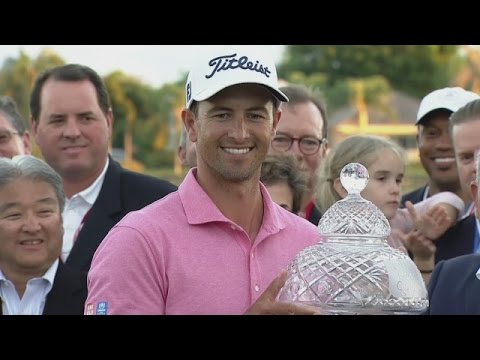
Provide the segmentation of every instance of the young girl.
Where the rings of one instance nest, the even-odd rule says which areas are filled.
[[[320,171],[319,184],[317,188],[317,203],[323,213],[337,201],[345,197],[347,193],[341,184],[339,176],[343,167],[349,163],[355,162],[363,164],[369,172],[369,180],[367,186],[361,193],[362,197],[372,202],[382,211],[390,223],[392,230],[388,243],[393,247],[406,251],[400,236],[417,228],[428,239],[437,239],[455,222],[464,205],[463,201],[455,194],[447,192],[440,193],[414,205],[410,212],[419,214],[412,219],[408,209],[399,209],[401,194],[401,184],[404,176],[405,164],[405,157],[403,149],[391,141],[377,136],[367,135],[356,135],[348,138],[335,146],[323,161]]]

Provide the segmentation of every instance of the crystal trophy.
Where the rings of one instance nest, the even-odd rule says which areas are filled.
[[[408,255],[387,245],[387,239],[391,231],[389,223],[383,213],[371,202],[361,197],[360,193],[368,183],[368,170],[360,163],[350,163],[343,168],[340,178],[342,185],[348,191],[348,196],[331,206],[322,217],[318,225],[318,229],[324,240],[301,251],[289,265],[287,281],[279,293],[277,300],[296,303],[317,307],[323,314],[417,314],[426,310],[428,306],[427,291],[420,272]]]

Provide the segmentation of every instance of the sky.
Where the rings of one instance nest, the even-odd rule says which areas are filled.
[[[135,76],[144,82],[158,88],[166,83],[177,81],[188,69],[192,56],[197,56],[209,48],[222,46],[220,45],[0,45],[0,68],[6,58],[11,57],[18,58],[21,48],[32,58],[36,58],[43,48],[50,48],[59,55],[68,63],[77,63],[91,67],[102,76],[106,75],[115,70],[120,70],[127,74]],[[281,45],[241,45],[246,46],[258,47],[271,53],[276,63],[280,62],[285,46]]]

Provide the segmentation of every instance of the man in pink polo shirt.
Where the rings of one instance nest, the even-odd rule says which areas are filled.
[[[189,74],[186,85],[186,106],[181,115],[190,140],[196,144],[198,167],[191,169],[177,191],[138,211],[129,213],[111,230],[95,253],[88,279],[88,296],[85,307],[85,314],[314,314],[315,309],[274,301],[286,278],[285,268],[300,250],[321,240],[316,227],[307,221],[285,210],[273,202],[264,186],[259,181],[262,162],[266,156],[280,117],[279,104],[289,100],[278,88],[276,69],[272,58],[253,48],[237,47],[217,51],[199,61]]]

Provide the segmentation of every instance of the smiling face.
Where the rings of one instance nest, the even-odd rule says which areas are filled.
[[[324,121],[320,110],[311,102],[306,102],[293,105],[287,103],[282,105],[282,118],[278,125],[277,132],[278,135],[283,134],[293,138],[300,138],[308,136],[318,139],[322,139]],[[318,169],[325,154],[326,149],[326,145],[322,144],[318,152],[310,155],[306,155],[301,152],[297,140],[292,145],[292,147],[287,151],[297,158],[300,169],[308,171],[312,179]],[[271,154],[278,153],[283,153],[270,148]]]
[[[23,274],[27,273],[36,276],[42,276],[51,265],[61,254],[63,234],[63,227],[59,204],[53,187],[45,182],[29,180],[21,177],[0,188],[0,265],[4,274],[8,278],[10,274]]]
[[[198,103],[197,116],[189,111],[184,111],[184,122],[191,140],[196,143],[198,170],[198,175],[210,177],[229,182],[242,182],[254,178],[259,178],[261,165],[268,151],[280,114],[273,107],[272,95],[262,86],[250,84],[243,84],[229,87],[205,101]]]
[[[34,137],[46,161],[65,179],[77,180],[94,177],[101,172],[105,164],[107,156],[109,139],[111,135],[113,118],[111,111],[104,115],[99,105],[94,85],[87,80],[79,81],[64,81],[48,80],[44,85],[41,92],[41,109],[39,118],[34,121],[32,125]]]
[[[368,167],[369,181],[366,187],[361,194],[364,198],[373,203],[383,212],[387,219],[392,219],[395,215],[399,206],[401,194],[401,185],[404,175],[404,164],[400,157],[394,151],[387,149],[383,149],[381,156],[377,157],[375,161]]]
[[[437,111],[424,120],[419,126],[417,138],[421,163],[428,174],[432,183],[436,184],[440,188],[453,188],[458,187],[458,174],[455,160],[455,156],[452,142],[449,135],[448,128],[450,112],[444,111]]]

